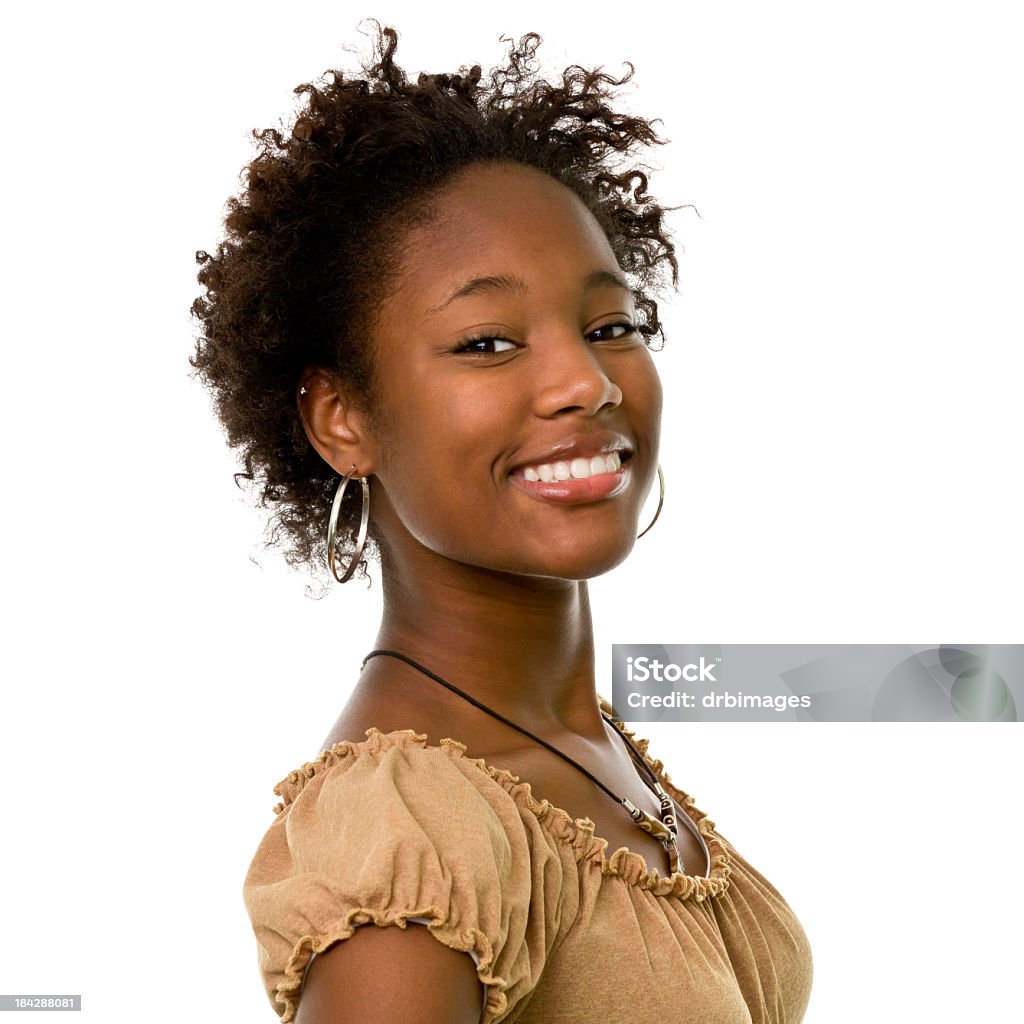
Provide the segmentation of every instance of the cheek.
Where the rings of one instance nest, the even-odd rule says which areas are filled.
[[[457,528],[460,523],[477,524],[492,518],[494,468],[501,455],[501,438],[506,438],[517,419],[515,411],[509,412],[504,402],[496,402],[493,387],[438,388],[436,392],[409,391],[403,400],[390,401],[380,424],[379,443],[380,464],[377,474],[397,517],[411,534],[432,548],[442,544],[446,538],[466,531]]]
[[[457,476],[471,464],[476,470],[497,458],[502,437],[509,437],[509,431],[522,421],[522,414],[481,377],[480,382],[439,384],[434,389],[410,389],[404,396],[390,403],[382,427],[382,450],[387,468],[400,475],[403,471],[417,476],[425,469],[448,476]]]
[[[663,391],[659,374],[652,368],[653,377],[650,385],[649,402],[650,416],[655,429],[660,429],[661,416],[663,403]]]
[[[631,418],[646,438],[652,450],[657,452],[663,402],[663,391],[660,377],[649,353],[645,352],[643,362],[636,367],[632,375],[620,384],[625,402],[631,413]]]

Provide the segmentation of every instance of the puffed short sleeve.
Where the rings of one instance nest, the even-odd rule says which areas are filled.
[[[314,955],[351,936],[359,925],[406,927],[409,919],[421,919],[446,947],[473,954],[486,992],[484,1022],[501,1021],[535,987],[558,928],[558,891],[562,870],[558,850],[524,820],[515,800],[478,762],[463,756],[463,746],[445,741],[439,746],[427,746],[424,737],[411,732],[381,733],[371,730],[365,743],[341,743],[286,778],[275,790],[284,799],[252,862],[244,886],[245,901],[258,943],[260,968],[269,997],[283,1022],[294,1020],[306,971]]]

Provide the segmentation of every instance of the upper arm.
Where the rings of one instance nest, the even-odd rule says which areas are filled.
[[[479,1024],[483,1007],[483,989],[470,955],[446,947],[422,925],[411,924],[408,928],[359,926],[350,939],[337,943],[313,959],[305,980],[294,1024]]]

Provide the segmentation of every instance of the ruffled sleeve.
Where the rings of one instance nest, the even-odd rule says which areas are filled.
[[[268,995],[283,1023],[294,1020],[305,974],[314,955],[351,936],[359,925],[406,927],[409,919],[422,919],[440,942],[452,949],[473,954],[486,994],[484,1022],[498,1021],[535,987],[556,931],[544,910],[544,890],[558,889],[562,867],[555,844],[537,843],[508,792],[453,742],[432,747],[412,731],[383,734],[370,729],[366,743],[341,743],[289,776],[275,789],[283,801],[253,860],[243,891],[258,943],[260,967]]]

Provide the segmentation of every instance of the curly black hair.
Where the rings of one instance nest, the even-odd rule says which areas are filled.
[[[378,26],[374,52],[358,78],[334,69],[295,90],[303,101],[288,133],[273,129],[252,132],[259,148],[244,172],[244,189],[226,205],[225,236],[214,253],[197,252],[198,279],[205,292],[191,306],[201,328],[191,365],[212,393],[230,445],[242,451],[244,470],[235,479],[254,483],[262,505],[272,510],[268,543],[283,542],[291,565],[322,563],[324,531],[338,477],[309,444],[298,412],[296,393],[303,370],[314,365],[330,369],[351,397],[372,413],[374,386],[371,338],[376,310],[396,270],[404,233],[429,211],[431,198],[456,174],[477,163],[514,162],[542,170],[574,191],[597,219],[633,289],[642,333],[649,344],[662,333],[654,294],[678,273],[675,251],[664,224],[665,210],[649,196],[645,169],[625,164],[642,148],[663,142],[651,121],[612,109],[617,90],[632,78],[632,64],[621,77],[572,65],[552,84],[538,75],[536,53],[541,38],[531,33],[510,46],[507,62],[484,76],[479,65],[451,74],[422,74],[412,83],[395,60],[397,32]],[[358,507],[340,526],[339,536],[351,535]]]

